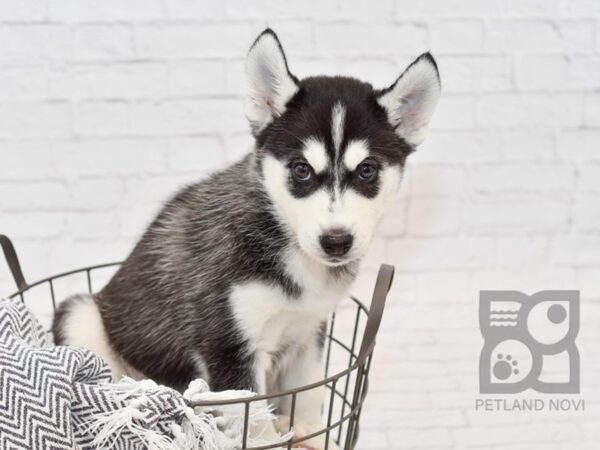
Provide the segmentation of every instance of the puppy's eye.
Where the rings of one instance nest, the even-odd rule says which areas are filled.
[[[305,182],[309,180],[312,176],[312,170],[310,166],[306,163],[302,162],[296,162],[292,167],[292,173],[294,177],[297,181]]]
[[[378,173],[378,169],[374,164],[367,162],[363,162],[358,166],[357,171],[358,176],[361,181],[368,182],[374,181]]]

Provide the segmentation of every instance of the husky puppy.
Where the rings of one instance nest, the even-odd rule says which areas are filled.
[[[79,345],[93,350],[108,362],[117,378],[124,374],[146,377],[183,391],[197,376],[207,380],[212,390],[249,389],[265,394],[309,384],[322,378],[322,355],[326,317],[348,293],[377,224],[398,190],[406,157],[422,142],[440,94],[440,81],[436,64],[429,52],[420,56],[388,87],[380,91],[354,78],[321,76],[299,79],[290,72],[281,44],[272,29],[260,33],[247,55],[245,112],[256,140],[255,150],[240,161],[179,192],[164,207],[110,282],[94,296],[75,296],[62,303],[52,324],[57,344]],[[319,430],[323,391],[311,390],[297,398],[296,425],[308,433]],[[283,414],[289,414],[289,398],[277,405]],[[309,441],[316,448],[324,447],[323,437]]]

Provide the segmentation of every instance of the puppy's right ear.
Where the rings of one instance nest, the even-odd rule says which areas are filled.
[[[280,116],[285,110],[285,106],[298,90],[297,78],[289,72],[285,55],[282,47],[277,36],[271,29],[267,28],[258,37],[250,49],[245,63],[246,85],[245,113],[250,123],[254,135],[258,134],[264,128],[276,117]]]

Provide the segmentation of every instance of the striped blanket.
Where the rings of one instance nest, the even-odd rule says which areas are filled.
[[[244,413],[242,405],[213,408],[190,408],[190,401],[225,399],[252,396],[252,392],[238,391],[211,393],[203,380],[195,380],[184,394],[147,380],[139,381],[125,379],[113,384],[109,368],[98,356],[84,349],[53,345],[44,329],[21,301],[0,299],[0,450],[25,449],[145,449],[161,450],[182,449],[233,449],[241,447]],[[251,402],[250,423],[272,419],[271,411],[265,402]],[[250,439],[248,444],[257,445],[262,443]]]

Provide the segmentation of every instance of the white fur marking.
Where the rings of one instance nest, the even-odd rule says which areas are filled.
[[[332,110],[332,136],[336,157],[336,161],[341,149],[341,145],[343,140],[343,133],[345,121],[345,109],[343,105],[338,102],[334,106]]]
[[[344,157],[344,163],[346,167],[349,171],[354,171],[359,164],[369,155],[368,147],[366,141],[362,140],[352,140],[348,145],[345,152]]]
[[[304,156],[316,173],[320,173],[326,169],[328,165],[328,161],[327,152],[325,147],[323,143],[316,139],[312,138],[305,141],[303,152]]]
[[[127,367],[122,364],[120,359],[110,345],[105,330],[100,313],[94,301],[90,296],[82,295],[72,307],[65,317],[63,327],[61,331],[66,344],[85,348],[92,351],[103,359],[110,366],[114,378],[117,382],[127,371]]]

